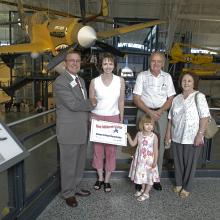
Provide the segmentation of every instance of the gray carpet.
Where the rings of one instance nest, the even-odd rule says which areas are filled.
[[[170,179],[162,179],[163,191],[159,192],[153,189],[150,191],[150,199],[142,202],[138,202],[133,195],[135,191],[134,185],[127,179],[116,179],[112,180],[112,192],[107,194],[102,190],[96,191],[91,188],[96,179],[88,179],[83,180],[82,185],[83,187],[91,190],[92,195],[86,198],[78,197],[79,206],[75,208],[71,208],[66,205],[63,199],[61,199],[59,194],[55,198],[45,209],[37,219],[38,220],[117,220],[140,220],[144,219],[151,220],[167,220],[165,219],[180,220],[182,219],[187,220],[215,220],[220,219],[220,178],[196,178],[194,185],[193,191],[188,198],[184,199],[179,198],[177,194],[173,193],[171,189],[172,183]]]

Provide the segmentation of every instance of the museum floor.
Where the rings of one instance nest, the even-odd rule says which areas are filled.
[[[173,179],[168,179],[166,178],[162,179],[163,191],[157,191],[153,189],[150,193],[150,199],[139,203],[134,197],[135,190],[134,186],[129,179],[116,179],[112,180],[112,192],[106,194],[103,190],[97,191],[92,189],[95,179],[89,178],[91,179],[84,179],[81,185],[85,188],[90,189],[92,193],[88,198],[78,198],[79,205],[75,208],[71,208],[66,205],[63,199],[58,194],[54,199],[46,208],[36,220],[117,220],[140,220],[144,219],[153,220],[191,220],[189,219],[198,220],[215,220],[219,219],[220,213],[220,178],[196,178],[192,194],[187,199],[182,199],[172,192],[171,188]]]
[[[117,147],[117,168],[112,179],[112,192],[108,194],[104,193],[103,189],[97,192],[92,187],[95,181],[95,173],[91,166],[92,152],[92,145],[88,143],[86,170],[82,185],[91,190],[92,194],[89,198],[79,198],[79,206],[74,209],[67,207],[65,203],[58,194],[47,207],[43,207],[44,211],[39,215],[38,220],[45,220],[49,219],[54,220],[62,219],[93,220],[98,219],[102,220],[145,219],[161,219],[188,219],[219,219],[220,213],[220,151],[219,147],[220,139],[219,131],[212,142],[211,147],[203,147],[198,164],[197,177],[194,185],[193,192],[190,197],[184,200],[175,195],[171,190],[173,178],[173,165],[169,150],[165,151],[165,157],[161,182],[163,186],[163,190],[159,192],[152,189],[149,200],[142,202],[136,201],[133,195],[135,191],[134,186],[127,177],[132,155],[135,152],[130,147]],[[54,139],[38,148],[32,150],[32,147],[45,139],[55,134],[55,129],[54,128],[43,132],[23,143],[26,148],[31,152],[30,156],[26,159],[24,164],[25,180],[25,192],[27,200],[33,196],[37,190],[41,190],[42,183],[50,177],[56,172],[58,163],[57,158],[58,150],[56,140]],[[37,118],[24,124],[13,128],[14,133],[18,135],[29,132],[39,126],[50,123],[54,120],[55,116],[44,116],[41,118]],[[0,201],[0,210],[4,210],[8,203],[10,196],[8,193],[8,184],[7,171],[0,173],[0,188],[6,190],[1,190]],[[0,113],[0,120],[6,123],[9,123],[34,114],[18,113],[11,112],[9,113]]]

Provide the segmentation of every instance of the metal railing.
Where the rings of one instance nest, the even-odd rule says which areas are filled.
[[[59,191],[60,184],[59,179],[59,157],[57,149],[56,135],[54,130],[55,126],[55,121],[42,120],[47,119],[50,114],[54,114],[55,109],[53,109],[48,111],[36,114],[29,117],[6,124],[11,129],[22,124],[27,122],[31,125],[30,121],[35,120],[35,119],[40,121],[38,126],[36,127],[34,122],[34,129],[27,129],[22,135],[18,135],[18,138],[23,145],[27,142],[33,139],[39,139],[38,135],[42,134],[49,136],[28,148],[30,156],[7,170],[8,178],[8,206],[3,209],[9,211],[1,219],[35,219],[39,214]],[[51,160],[55,165],[53,163],[52,168],[43,167],[48,158],[45,159],[44,152],[48,153]],[[36,186],[36,179],[37,173],[35,172],[40,172],[39,179]],[[35,171],[42,163],[43,169]],[[49,169],[44,173],[43,174],[44,169]],[[56,144],[54,149],[54,143]],[[52,160],[51,157],[55,157]],[[50,144],[51,141],[52,147]],[[45,146],[45,148],[41,147]]]
[[[59,179],[59,157],[58,150],[56,155],[52,154],[56,161],[56,171],[47,176],[43,181],[29,193],[27,193],[27,181],[28,175],[26,175],[27,171],[27,166],[24,164],[27,163],[28,158],[12,167],[8,169],[8,191],[9,197],[8,205],[9,213],[3,217],[4,220],[15,219],[33,219],[39,215],[39,214],[53,198],[59,191],[60,184]],[[49,130],[55,128],[55,122],[50,122],[46,121],[46,122],[38,127],[28,131],[18,137],[22,144],[35,137],[42,132],[45,133]],[[8,127],[12,128],[35,119],[41,119],[55,112],[55,109],[53,109],[48,111],[36,114],[29,117],[12,122],[7,124]],[[55,130],[51,135],[37,143],[28,148],[28,150],[32,156],[35,152],[38,153],[42,148],[44,146],[54,140],[56,137]],[[203,151],[203,163],[206,164],[211,162],[212,140],[210,140],[208,144]],[[211,111],[219,111],[220,108],[210,108]],[[37,159],[37,166],[44,162]],[[134,126],[134,124],[128,124],[128,126]],[[128,108],[132,108],[130,105]],[[44,156],[40,154],[40,156]],[[40,159],[44,158],[37,158]]]

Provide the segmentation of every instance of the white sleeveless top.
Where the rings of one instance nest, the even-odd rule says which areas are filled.
[[[101,75],[100,76],[95,78],[94,81],[94,87],[97,100],[97,105],[92,111],[92,113],[103,116],[109,116],[118,115],[119,113],[118,102],[120,94],[120,86],[121,88],[120,81],[120,77],[113,74],[113,78],[111,84],[108,86],[105,85],[102,80]]]

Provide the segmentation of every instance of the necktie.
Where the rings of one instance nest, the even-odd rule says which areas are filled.
[[[85,94],[79,79],[78,77],[75,77],[75,80],[81,91],[84,98],[85,99],[86,99],[85,96]]]

